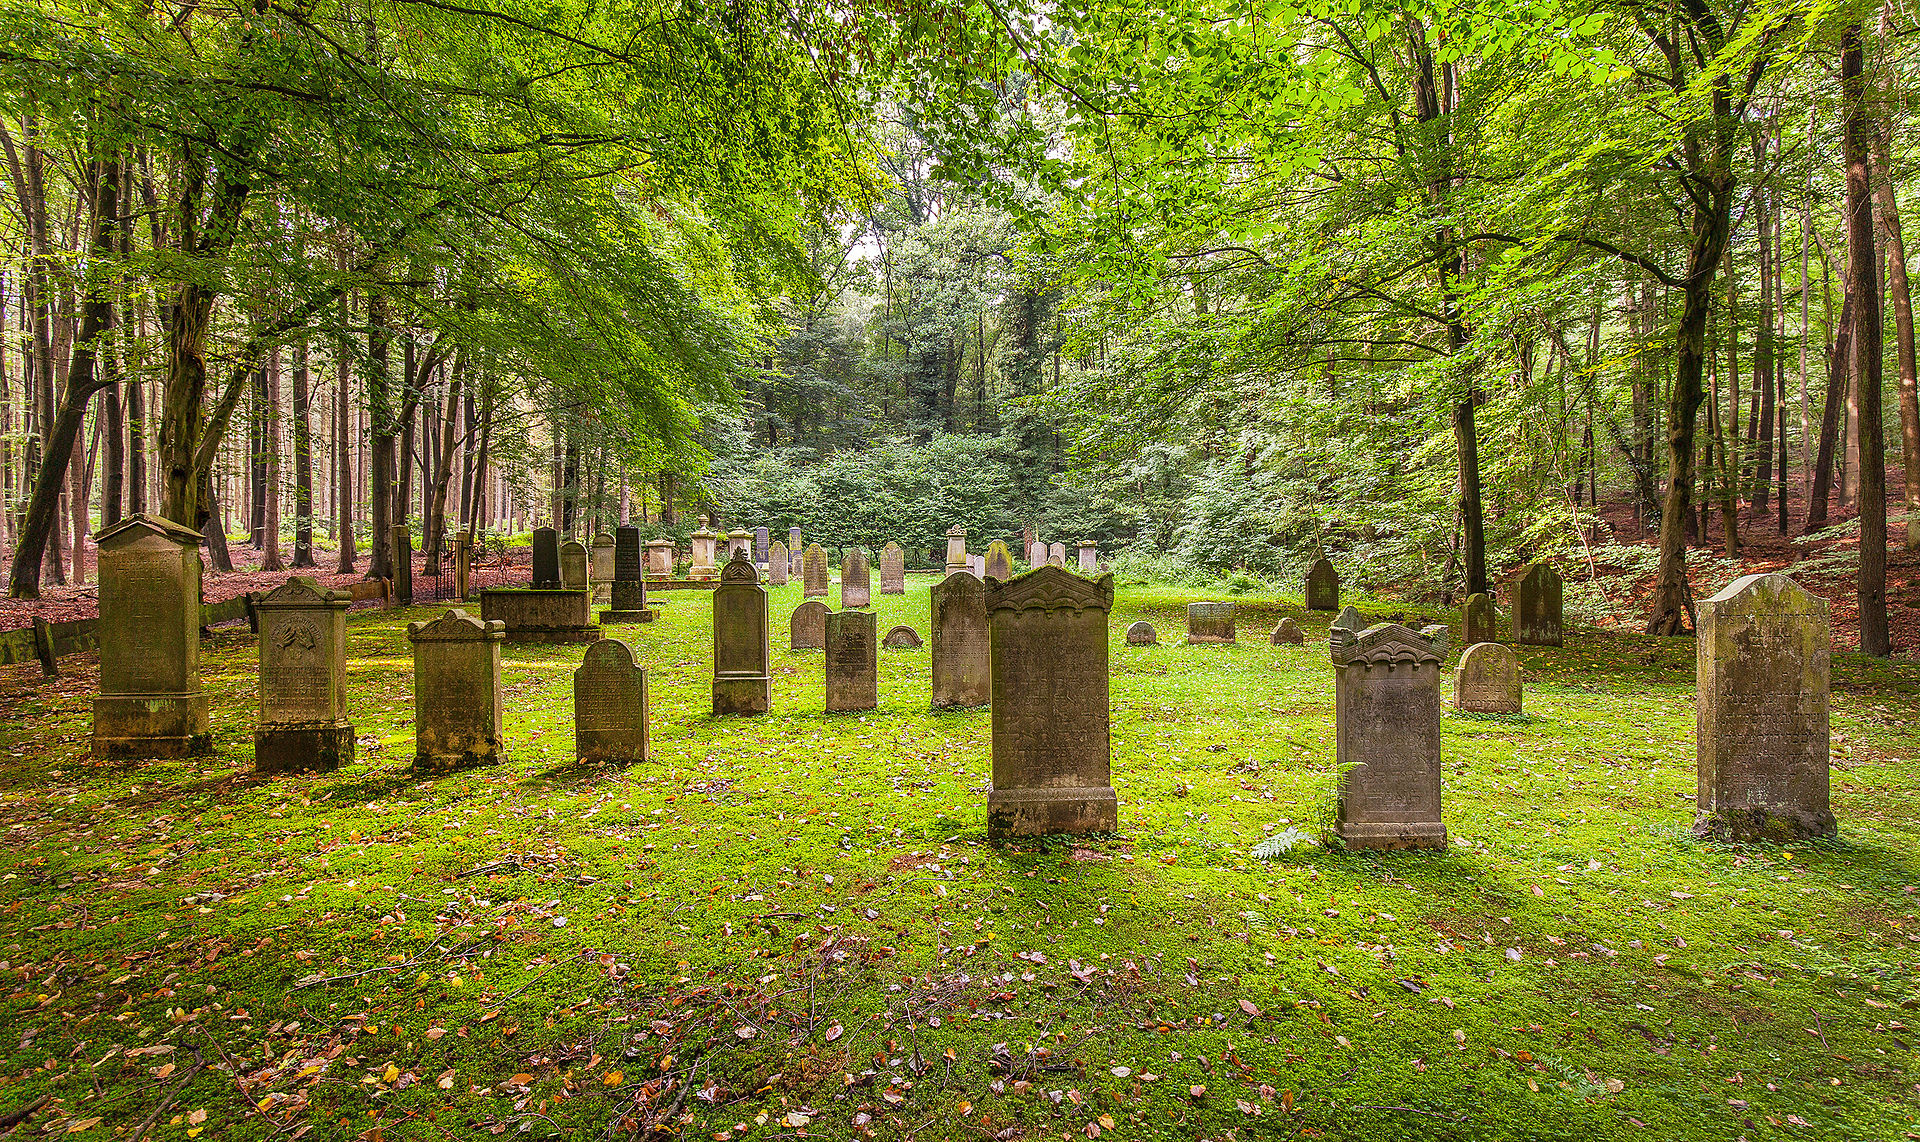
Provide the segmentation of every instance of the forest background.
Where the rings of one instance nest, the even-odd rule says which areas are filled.
[[[895,541],[931,556],[956,522],[975,538],[1095,539],[1126,573],[1165,580],[1289,581],[1324,553],[1361,586],[1453,601],[1535,558],[1624,573],[1630,598],[1602,600],[1662,633],[1688,630],[1701,569],[1771,544],[1845,576],[1863,650],[1890,652],[1888,553],[1920,543],[1920,413],[1900,203],[1910,197],[1914,13],[1884,4],[1170,4],[881,3],[856,9],[762,2],[509,5],[418,1],[139,5],[61,1],[0,7],[0,491],[10,594],[30,597],[88,575],[88,531],[151,510],[207,531],[211,564],[390,574],[392,524],[414,527],[431,570],[455,530],[512,534],[547,522],[581,538],[625,520],[683,540],[704,512],[728,526],[796,527],[828,547]]]

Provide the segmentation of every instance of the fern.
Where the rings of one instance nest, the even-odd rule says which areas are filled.
[[[1282,832],[1266,838],[1254,846],[1251,853],[1256,859],[1273,860],[1300,847],[1315,844],[1311,833],[1296,826],[1290,826]]]

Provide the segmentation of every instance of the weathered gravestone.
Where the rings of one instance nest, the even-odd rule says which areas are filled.
[[[613,566],[609,608],[599,614],[601,624],[652,622],[657,613],[649,606],[645,588],[646,577],[643,572],[639,528],[632,526],[623,526],[618,529],[614,539]]]
[[[1026,559],[1029,569],[1035,569],[1047,563],[1048,549],[1045,544],[1036,539],[1026,544]]]
[[[729,560],[738,554],[745,554],[750,561],[754,560],[753,545],[753,533],[745,529],[737,528],[728,533],[727,539],[727,548],[724,557]]]
[[[1467,645],[1498,642],[1496,603],[1492,595],[1484,592],[1478,592],[1468,596],[1463,613],[1464,639]]]
[[[413,603],[413,552],[410,532],[405,525],[394,525],[391,530],[391,538],[393,569],[393,600],[395,605],[405,606]]]
[[[794,526],[788,529],[786,545],[791,556],[798,556],[803,550],[802,533],[800,527]]]
[[[676,569],[676,544],[671,538],[657,537],[645,543],[646,553],[646,577],[662,580],[671,579]]]
[[[753,557],[756,563],[764,565],[769,563],[771,551],[771,534],[769,529],[763,525],[753,530]]]
[[[716,545],[720,538],[719,534],[711,530],[709,517],[701,516],[701,526],[691,535],[692,557],[689,579],[708,582],[714,579],[718,572],[715,559]]]
[[[1290,645],[1299,646],[1304,644],[1304,634],[1294,619],[1290,616],[1281,618],[1271,633],[1269,642],[1273,645]]]
[[[993,578],[1004,580],[1012,577],[1012,559],[1010,550],[1004,541],[994,540],[989,546],[984,558],[982,578]]]
[[[589,578],[593,602],[610,602],[615,569],[615,537],[605,532],[594,535],[590,549],[589,566]]]
[[[1126,642],[1130,645],[1142,646],[1147,645],[1157,645],[1157,630],[1148,622],[1141,620],[1135,622],[1128,627],[1125,633]]]
[[[969,555],[968,560],[968,570],[974,577],[985,580],[985,557],[981,555]]]
[[[1829,804],[1830,625],[1827,601],[1811,594],[1783,573],[1739,577],[1701,606],[1697,636],[1696,766],[1697,770],[1695,833],[1724,840],[1781,842],[1836,834],[1836,823]]]
[[[790,651],[825,649],[825,635],[826,617],[829,612],[825,604],[816,599],[804,602],[790,615]]]
[[[865,608],[871,605],[871,575],[867,555],[860,548],[849,548],[844,550],[841,571],[841,605],[843,609]]]
[[[904,594],[904,552],[896,543],[889,541],[882,550],[880,561],[880,589],[882,594]]]
[[[599,641],[604,635],[593,619],[586,590],[516,588],[491,588],[480,591],[481,621],[502,623],[506,641],[518,644],[555,644],[588,643]]]
[[[1340,777],[1335,835],[1350,849],[1445,848],[1447,834],[1442,820],[1439,745],[1439,680],[1445,653],[1445,627],[1429,627],[1418,633],[1397,624],[1379,624],[1360,631],[1337,625],[1331,630],[1330,647],[1335,675],[1336,769]]]
[[[790,554],[785,544],[778,540],[771,542],[767,562],[769,586],[786,586],[790,580],[791,570]]]
[[[1454,707],[1458,711],[1503,714],[1518,714],[1522,712],[1522,680],[1518,658],[1510,648],[1496,642],[1482,642],[1464,648],[1454,674]]]
[[[825,709],[830,712],[871,710],[877,706],[877,646],[876,615],[866,611],[841,611],[827,614],[825,628]]]
[[[588,553],[585,546],[577,541],[570,540],[560,546],[561,585],[564,589],[584,592],[590,590]]]
[[[1232,643],[1237,641],[1235,623],[1236,613],[1235,604],[1228,602],[1200,602],[1187,605],[1187,643]]]
[[[460,609],[448,609],[438,620],[409,623],[408,637],[413,646],[416,738],[415,771],[435,774],[499,762],[503,755],[501,725],[500,650],[505,634],[502,622],[482,622]]]
[[[1342,628],[1356,633],[1365,628],[1365,621],[1355,607],[1349,605],[1341,609],[1330,625],[1335,628]]]
[[[771,706],[769,597],[751,560],[743,553],[729,561],[722,570],[713,605],[714,669],[712,705],[714,715],[767,713]]]
[[[1340,579],[1332,564],[1324,557],[1317,560],[1309,569],[1305,583],[1305,602],[1308,610],[1325,611],[1339,610]]]
[[[904,625],[898,625],[890,629],[882,641],[882,646],[888,649],[920,649],[923,645],[922,639],[912,627]]]
[[[986,584],[992,683],[992,787],[988,797],[988,836],[997,838],[1117,829],[1117,799],[1111,785],[1107,622],[1114,597],[1111,574],[1090,581],[1057,567],[1046,567],[1006,581]]]
[[[936,709],[951,707],[973,707],[987,704],[991,696],[991,675],[988,626],[984,588],[981,580],[967,572],[950,574],[931,588],[931,706]]]
[[[816,542],[806,547],[803,558],[803,598],[827,597],[830,590],[830,576],[827,556],[825,552]]]
[[[953,525],[946,534],[947,540],[945,563],[946,574],[968,570],[967,555],[967,530],[959,525]]]
[[[607,639],[590,646],[572,679],[577,760],[625,764],[649,761],[647,672],[637,665],[631,648],[621,640]]]
[[[1066,548],[1063,542],[1056,541],[1049,545],[1046,561],[1047,565],[1064,569],[1067,564]]]
[[[1093,575],[1098,570],[1098,553],[1096,540],[1090,539],[1081,539],[1078,544],[1078,569],[1082,575]]]
[[[1561,646],[1563,639],[1562,616],[1562,582],[1556,570],[1547,563],[1533,564],[1515,587],[1512,621],[1514,642],[1524,645]]]
[[[259,624],[259,706],[254,738],[256,771],[264,773],[330,772],[354,760],[355,734],[347,714],[345,660],[345,615],[352,602],[350,591],[326,589],[310,577],[294,577],[273,591],[254,594],[250,599]]]
[[[532,571],[531,586],[538,589],[558,589],[562,587],[561,572],[559,562],[559,542],[557,532],[551,527],[542,527],[532,532]]]
[[[97,533],[100,690],[93,703],[92,749],[95,757],[106,759],[175,758],[207,753],[210,747],[207,701],[198,675],[201,561],[198,549],[202,535],[156,516],[137,514]]]

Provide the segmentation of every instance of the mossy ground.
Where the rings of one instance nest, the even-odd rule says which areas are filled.
[[[822,656],[783,649],[798,585],[775,590],[774,714],[717,721],[708,715],[708,596],[666,593],[659,623],[621,628],[650,672],[656,762],[623,770],[578,767],[571,758],[570,673],[581,647],[508,648],[507,764],[426,781],[412,777],[407,622],[427,608],[354,619],[349,668],[361,759],[333,776],[265,779],[250,772],[255,643],[243,634],[216,637],[205,654],[217,755],[190,763],[102,764],[86,755],[91,664],[50,685],[19,667],[1,679],[0,772],[0,1117],[52,1096],[18,1132],[93,1138],[620,1136],[663,1122],[689,1136],[1249,1138],[1913,1138],[1920,1133],[1920,983],[1920,669],[1838,658],[1833,681],[1837,844],[1733,849],[1692,841],[1692,643],[1580,632],[1564,650],[1525,648],[1525,717],[1443,716],[1449,853],[1375,857],[1305,848],[1268,863],[1249,856],[1270,827],[1318,825],[1332,764],[1327,614],[1308,616],[1306,648],[1266,645],[1282,599],[1243,596],[1239,646],[1181,646],[1182,589],[1122,588],[1111,629],[1114,766],[1122,832],[1079,842],[996,848],[984,839],[988,712],[928,713],[928,651],[881,651],[881,709],[865,716],[822,715]],[[876,599],[880,625],[927,627],[927,577]],[[1128,648],[1120,632],[1141,616],[1160,625],[1163,646]]]

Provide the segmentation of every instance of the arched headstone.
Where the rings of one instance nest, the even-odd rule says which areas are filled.
[[[712,707],[714,715],[767,713],[770,709],[771,692],[768,595],[748,554],[743,551],[728,561],[720,573],[713,604],[714,671],[712,689]]]
[[[1329,560],[1323,557],[1317,560],[1308,571],[1305,584],[1305,601],[1307,609],[1318,611],[1334,611],[1340,608],[1340,578]]]
[[[1536,563],[1531,566],[1515,587],[1512,622],[1514,642],[1524,645],[1561,646],[1563,639],[1562,614],[1563,591],[1559,574],[1550,564]]]
[[[1445,653],[1445,627],[1430,627],[1420,633],[1390,622],[1358,631],[1337,624],[1330,632],[1330,650],[1335,672],[1336,767],[1340,780],[1335,835],[1350,849],[1445,848],[1446,833],[1441,814],[1439,680]]]
[[[983,583],[968,572],[950,574],[931,588],[931,704],[933,708],[973,707],[987,704],[991,696],[988,626]]]
[[[573,678],[576,756],[579,760],[623,764],[649,761],[647,672],[637,665],[631,647],[619,640],[607,639],[590,646]]]

